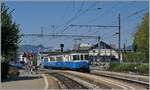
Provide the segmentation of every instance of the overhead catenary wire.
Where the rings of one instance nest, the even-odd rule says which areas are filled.
[[[84,5],[84,2],[83,2],[80,7],[79,10],[75,13],[75,17],[76,16],[81,12]],[[71,26],[66,26],[68,27],[65,27],[63,31],[60,32],[62,33],[70,27]],[[67,24],[67,23],[66,22],[66,24]]]
[[[149,9],[147,6],[146,8],[142,9],[131,14],[126,17],[127,18],[129,18],[142,12]]]
[[[84,2],[82,2],[79,9],[75,14],[74,16],[75,16],[82,11],[83,5],[84,7]],[[57,29],[67,24],[68,23],[65,23],[56,28]],[[58,33],[59,32],[55,33],[58,34]],[[66,26],[65,28],[67,28]]]
[[[69,8],[69,4],[68,6],[67,4],[63,15],[61,19],[61,20],[65,20],[64,19],[67,14]]]
[[[125,23],[127,24],[122,27],[124,27],[131,24],[133,21],[138,20],[139,20],[140,17],[141,19],[141,21],[144,16],[135,16],[135,17],[130,19],[129,21],[128,19],[128,23]]]
[[[68,26],[61,32],[63,32],[69,28],[69,26]]]
[[[136,15],[140,14],[145,11],[149,9],[148,8],[147,6],[146,8],[144,8],[134,12],[127,16],[122,18],[122,21],[126,21],[130,18]],[[114,23],[118,21],[117,20],[115,21],[114,22]]]
[[[108,7],[106,11],[105,9],[105,12],[101,14],[97,17],[87,22],[87,23],[91,23],[96,21],[99,20],[99,17],[102,17],[107,14],[108,15],[110,14],[108,13],[112,13],[118,11],[120,10],[118,9],[126,9],[126,8],[118,8],[115,10],[113,9],[119,6],[120,5],[122,7],[122,5],[118,3],[122,3],[121,2],[117,2],[117,3],[112,6],[113,7]],[[127,5],[125,4],[124,6],[127,6],[128,5],[127,9],[128,8],[130,7],[128,6],[131,6],[133,3],[128,4],[127,2]],[[112,10],[113,12],[111,12]],[[110,8],[111,8],[111,9],[110,10]],[[113,10],[114,10],[115,11],[113,11]]]
[[[84,5],[84,1],[82,4],[81,2],[81,5],[79,9],[75,14],[76,17],[79,13],[81,14],[79,15],[84,14],[79,12],[81,12]],[[70,28],[68,25],[67,28],[66,26],[62,32],[68,29],[69,28]],[[94,7],[92,6],[96,4],[94,4],[89,8]],[[86,9],[87,10],[90,8]],[[65,23],[66,24],[69,22]],[[57,32],[56,34],[58,34]],[[56,28],[55,27],[55,29],[56,29]]]
[[[105,12],[94,19],[93,19],[86,23],[92,23],[100,19],[97,18],[102,17],[106,14],[109,15],[109,13],[115,13],[116,11],[120,11],[120,9],[122,10],[125,9],[130,8],[131,5],[132,7],[135,1],[131,1],[131,3],[127,4],[129,3],[123,5],[128,8],[119,8],[118,7],[115,11],[114,8],[115,8],[119,6],[120,5],[122,7],[122,5],[123,4],[118,4],[122,2],[118,2],[114,5],[106,10],[106,12]],[[112,9],[110,9],[111,7]],[[128,5],[128,6],[127,7],[127,5]],[[109,12],[109,10],[110,10],[110,11]],[[118,21],[118,20],[117,19],[117,21]]]
[[[91,20],[87,22],[88,24],[93,22],[97,20],[98,20],[99,17],[101,16],[101,18],[104,14],[105,16],[104,12],[103,14]],[[119,6],[117,5],[121,2],[119,2],[117,3],[111,7],[111,8],[115,8],[117,6]],[[107,11],[109,13],[106,14],[111,13],[109,12],[108,11],[110,10],[110,8],[108,8]],[[82,27],[78,28],[79,29]],[[120,8],[119,7],[119,9],[120,9]],[[105,13],[106,13],[106,12],[105,11]],[[87,33],[88,33],[88,32],[87,31]]]
[[[70,23],[75,20],[79,17],[87,12],[93,7],[98,4],[97,2],[93,4],[90,6],[90,7],[78,14],[79,13],[75,14],[75,16],[68,20],[65,24],[66,25],[67,25],[68,28],[69,23]],[[60,32],[62,33],[68,29],[65,29],[64,31],[64,29]],[[65,28],[66,28],[66,27],[65,27]]]
[[[87,21],[87,23],[91,23],[97,20],[98,20],[98,18],[103,16],[103,14],[104,16],[107,11],[109,14],[108,10],[109,12],[110,8],[106,8],[108,9],[104,11],[106,12],[102,14],[101,12],[96,18],[95,18],[91,20]],[[112,8],[116,7],[117,5],[117,3],[111,7]],[[104,9],[103,8],[103,10],[104,10]]]

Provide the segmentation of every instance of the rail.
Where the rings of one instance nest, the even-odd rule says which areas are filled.
[[[132,82],[139,83],[145,85],[149,85],[149,78],[145,76],[133,75],[135,76],[126,74],[121,74],[113,72],[101,71],[96,70],[92,70],[91,73],[92,74],[98,75],[105,76],[118,79],[124,80]]]

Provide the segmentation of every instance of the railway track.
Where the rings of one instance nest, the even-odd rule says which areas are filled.
[[[87,87],[79,83],[72,79],[60,74],[56,73],[49,73],[49,75],[53,76],[59,80],[64,86],[65,84],[66,89],[89,89]]]
[[[63,84],[67,87],[62,89],[129,89],[133,90],[140,89],[144,90],[148,89],[148,85],[144,85],[140,83],[140,84],[136,82],[131,82],[126,80],[116,79],[118,78],[109,77],[93,73],[85,73],[72,71],[64,70],[50,70],[52,71],[47,70],[46,73],[58,79]]]
[[[93,75],[105,77],[112,79],[112,78],[115,79],[126,82],[129,82],[141,85],[148,89],[149,89],[149,83],[148,82],[144,82],[130,79],[118,77],[119,76],[113,76],[104,74],[94,73],[96,72],[92,72],[89,74]]]
[[[66,72],[63,73],[66,73],[68,75],[74,75],[72,76],[80,78],[90,83],[92,83],[100,87],[100,89],[131,89],[133,90],[140,89],[144,90],[142,89],[149,89],[149,87],[147,83],[146,85],[144,84],[135,82],[131,81],[132,82],[125,80],[123,80],[111,77],[102,76],[97,74],[89,73],[85,73],[77,72],[70,71]]]
[[[96,82],[96,80],[91,80],[87,78],[81,77],[77,75],[70,74],[60,73],[67,77],[74,79],[76,81],[80,82],[81,83],[90,89],[112,89],[112,88],[104,84]]]

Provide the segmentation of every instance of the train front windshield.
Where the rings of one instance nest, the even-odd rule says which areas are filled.
[[[44,58],[44,62],[48,62],[48,58]]]

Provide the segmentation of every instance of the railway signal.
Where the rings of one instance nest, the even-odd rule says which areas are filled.
[[[63,52],[64,44],[60,44],[61,50],[61,52]]]

